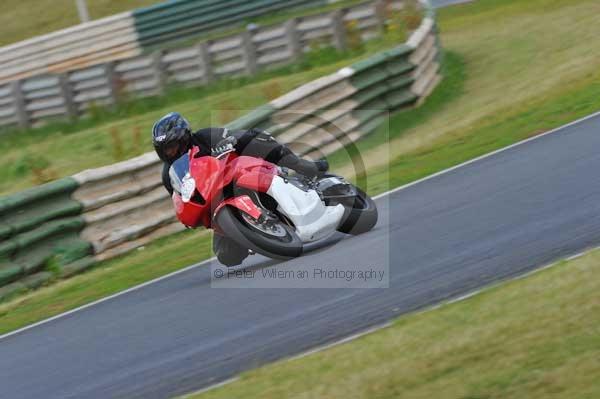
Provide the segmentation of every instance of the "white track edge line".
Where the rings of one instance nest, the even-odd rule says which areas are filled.
[[[389,327],[394,323],[389,321],[382,324],[376,325],[363,330],[346,337],[341,338],[335,341],[310,349],[298,354],[285,358],[277,360],[276,362],[287,362],[296,360],[313,354],[351,341]],[[209,386],[200,390],[185,394],[177,399],[187,399],[193,396],[204,393],[211,390],[216,389],[237,381],[240,380],[239,375],[232,378],[227,379]],[[271,364],[274,362],[270,362],[267,364]]]
[[[525,273],[495,282],[453,298],[451,298],[417,311],[405,313],[400,315],[402,317],[430,312],[449,305],[460,302],[493,289],[508,282],[520,280],[555,266],[559,264],[563,259],[568,261],[576,259],[596,250],[600,250],[600,246],[596,246],[569,256],[565,258],[560,258],[543,266],[535,268]],[[284,362],[293,361],[331,348],[354,340],[392,326],[394,321],[389,321],[372,327],[330,343],[314,348],[290,357],[278,360],[275,362]],[[185,399],[189,396],[215,389],[236,381],[241,378],[237,376],[215,384],[196,392],[184,395],[181,399]]]
[[[539,267],[535,267],[527,272],[483,286],[471,291],[453,298],[448,299],[417,311],[405,313],[400,315],[402,317],[424,313],[455,303],[460,302],[483,293],[500,286],[508,282],[520,280],[556,266],[564,260],[571,261],[586,255],[596,250],[600,250],[600,246],[594,246],[563,258],[559,258],[544,265]],[[393,325],[393,321],[387,321],[385,323],[373,326],[359,332],[324,345],[319,346],[288,358],[281,361],[291,361],[340,345],[389,327]]]
[[[592,114],[551,130],[518,142],[467,161],[404,185],[398,187],[373,197],[373,199],[377,199],[407,188],[412,186],[471,164],[521,145],[541,138],[598,116],[600,116],[600,111]],[[69,315],[80,311],[117,297],[169,278],[205,264],[216,259],[214,256],[197,264],[192,265],[152,280],[89,303],[68,311],[51,317],[2,335],[0,335],[0,340],[4,339]]]
[[[282,361],[293,361],[330,348],[352,341],[380,330],[386,328],[390,327],[393,323],[392,321],[387,321],[387,322],[373,326],[353,334],[349,336],[344,337],[332,342],[309,349],[301,353],[291,356],[286,359],[282,359]]]
[[[240,379],[239,375],[234,377],[230,378],[201,389],[197,391],[191,392],[178,397],[175,399],[187,399],[192,397],[193,396],[205,393],[212,390],[216,389],[234,382],[238,381]]]
[[[213,257],[196,264],[191,265],[179,270],[177,270],[168,274],[151,280],[103,298],[94,301],[76,308],[40,321],[5,334],[0,335],[0,340],[1,340],[36,327],[69,315],[99,304],[130,292],[135,291],[147,286],[188,271],[192,269],[215,260],[217,258]]]
[[[490,284],[485,285],[472,291],[466,293],[454,298],[450,298],[446,300],[425,308],[413,314],[418,314],[428,312],[442,307],[468,299],[496,288],[508,282],[521,280],[541,272],[552,268],[564,261],[571,261],[595,251],[600,250],[600,246],[594,246],[586,249],[575,254],[564,257],[558,258],[550,262],[539,267],[535,267],[529,271],[504,279],[499,280]],[[410,312],[402,315],[403,316],[407,316],[411,314]]]
[[[390,190],[373,197],[373,199],[377,199],[407,188],[425,181],[453,171],[457,169],[471,164],[513,148],[544,137],[593,118],[600,116],[600,111],[599,111],[592,114],[551,130],[531,137],[502,148],[495,150],[459,164],[414,181]]]

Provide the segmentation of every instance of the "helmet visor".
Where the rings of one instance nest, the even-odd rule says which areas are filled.
[[[180,146],[179,142],[175,141],[168,143],[164,146],[164,154],[165,154],[167,158],[172,159],[177,158],[179,154]]]

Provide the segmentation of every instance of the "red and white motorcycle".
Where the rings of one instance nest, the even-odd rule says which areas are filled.
[[[325,239],[337,231],[354,235],[370,231],[377,222],[378,214],[375,202],[361,190],[337,175],[327,174],[317,179],[308,179],[301,175],[290,175],[287,170],[262,159],[238,155],[231,150],[218,156],[199,156],[199,148],[194,147],[171,165],[170,176],[174,191],[172,198],[177,217],[184,225],[194,228],[200,226],[215,229],[218,233],[230,238],[242,246],[268,257],[286,259],[302,255],[304,244]]]

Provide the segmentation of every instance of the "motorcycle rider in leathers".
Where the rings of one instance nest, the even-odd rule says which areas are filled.
[[[328,170],[328,164],[326,160],[311,161],[301,158],[295,154],[286,146],[277,142],[269,133],[258,129],[240,130],[229,130],[225,128],[210,127],[201,129],[193,133],[190,124],[179,113],[171,112],[157,121],[152,130],[152,142],[159,157],[164,163],[162,175],[162,181],[169,194],[173,193],[169,175],[170,165],[193,146],[199,147],[201,156],[206,155],[216,156],[225,151],[232,150],[242,155],[258,157],[278,165],[292,169],[310,178]],[[230,239],[215,233],[213,237],[213,250],[220,262],[228,266],[239,265],[249,254],[248,250]]]

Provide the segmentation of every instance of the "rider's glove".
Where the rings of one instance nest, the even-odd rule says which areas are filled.
[[[234,150],[237,143],[237,139],[233,136],[229,136],[224,139],[220,141],[212,148],[211,149],[211,156],[216,157],[226,152]]]

